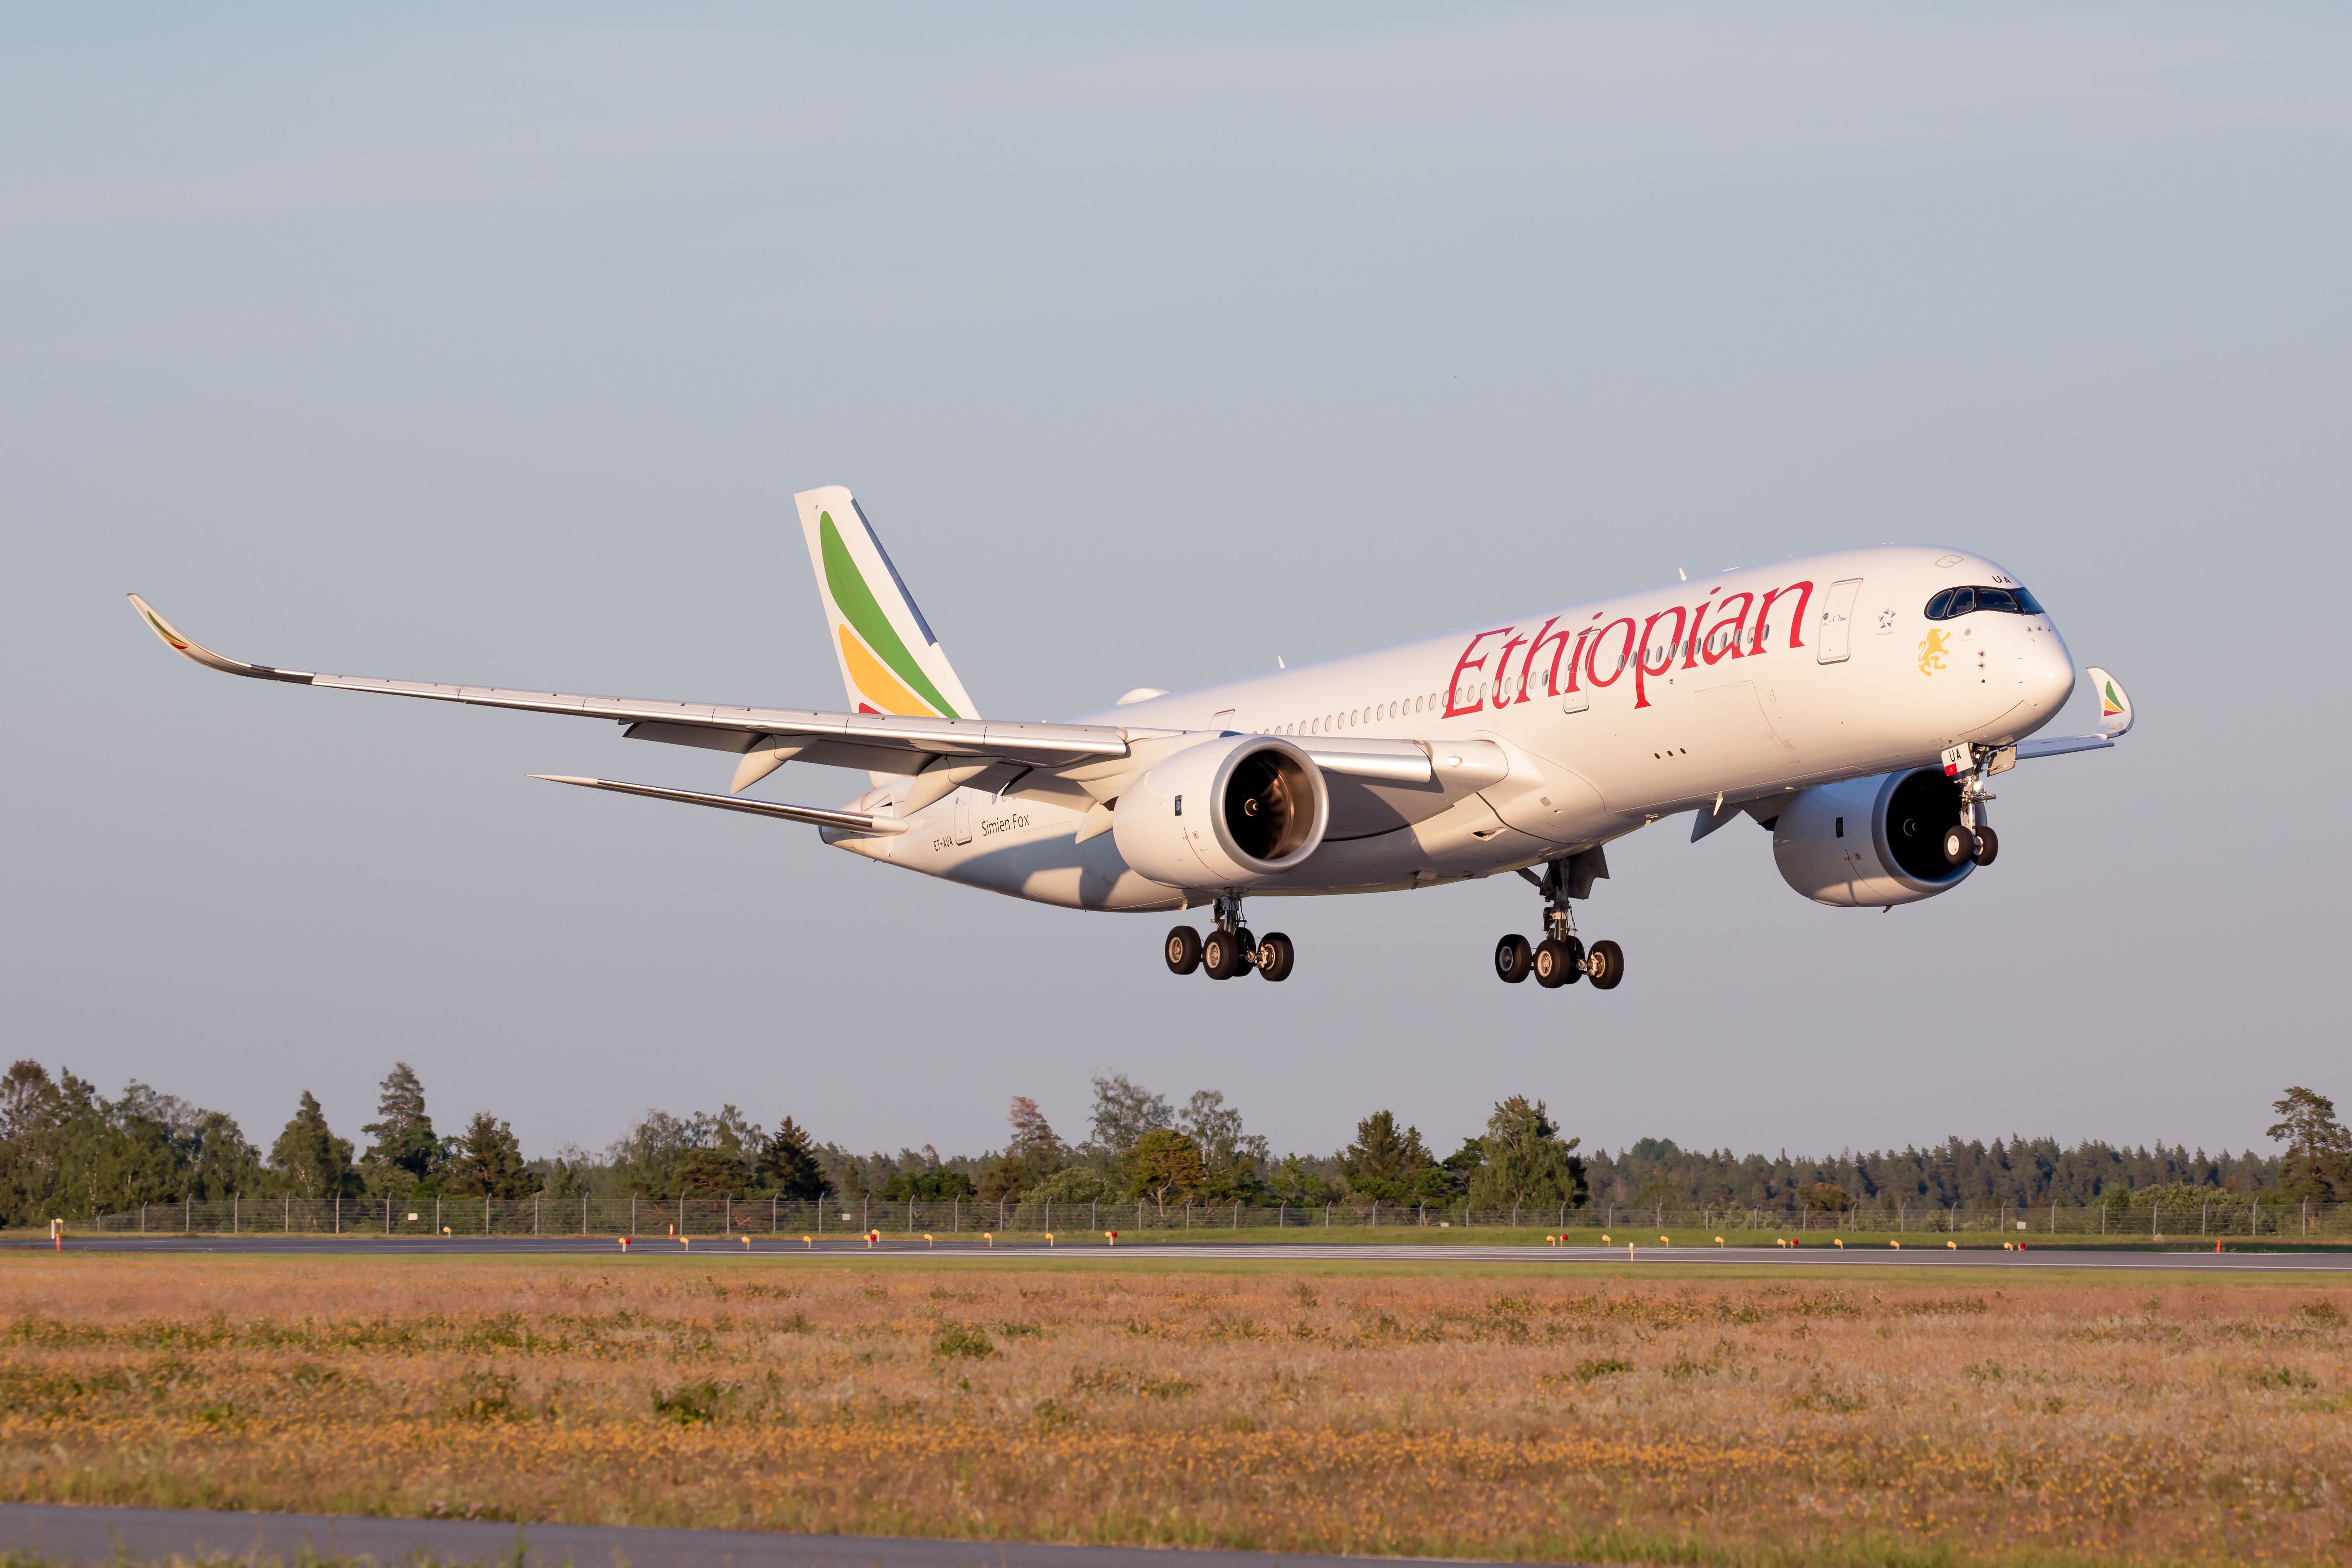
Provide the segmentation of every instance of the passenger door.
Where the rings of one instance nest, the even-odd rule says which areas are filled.
[[[1863,579],[1847,579],[1832,584],[1824,597],[1820,619],[1817,625],[1818,663],[1828,664],[1846,661],[1850,658],[1852,618]]]

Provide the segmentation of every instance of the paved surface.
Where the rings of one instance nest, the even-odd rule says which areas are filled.
[[[1905,1247],[1809,1246],[1801,1248],[1683,1247],[1623,1248],[1505,1245],[1251,1242],[1106,1246],[1097,1240],[1050,1248],[1054,1257],[1269,1261],[1626,1262],[1696,1266],[1814,1265],[1853,1268],[1883,1267],[2121,1269],[2352,1274],[2352,1251],[2213,1251],[2210,1247],[2130,1251],[2031,1247],[2020,1253],[1979,1247],[1951,1250],[1927,1240]],[[262,1235],[230,1237],[67,1237],[69,1250],[163,1254],[209,1253],[414,1257],[467,1255],[615,1258],[622,1253],[615,1237],[426,1237]],[[628,1250],[632,1257],[756,1257],[782,1263],[815,1257],[836,1262],[858,1258],[1030,1258],[1050,1251],[1041,1240],[1001,1241],[992,1248],[972,1239],[925,1245],[888,1239],[871,1249],[853,1237],[805,1247],[796,1238],[755,1238],[750,1246],[719,1237],[697,1238],[687,1246],[667,1237],[638,1237]],[[18,1249],[49,1250],[46,1238],[5,1243]]]
[[[60,1564],[96,1565],[219,1557],[289,1563],[306,1547],[314,1554],[402,1564],[419,1557],[454,1563],[495,1563],[520,1568],[1162,1568],[1181,1557],[1181,1568],[1270,1568],[1286,1562],[1332,1563],[1392,1562],[1369,1558],[1292,1557],[1238,1552],[1050,1545],[895,1538],[767,1534],[715,1530],[656,1529],[179,1510],[62,1505],[0,1504],[0,1546],[39,1553]]]

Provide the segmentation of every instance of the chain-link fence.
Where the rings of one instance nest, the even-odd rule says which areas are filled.
[[[66,1218],[105,1234],[270,1234],[757,1237],[924,1236],[938,1237],[1158,1233],[1399,1229],[1566,1234],[1584,1239],[1746,1236],[1962,1234],[2169,1240],[2248,1237],[2352,1240],[2352,1205],[2253,1200],[2238,1194],[2189,1202],[1953,1205],[1902,1202],[1867,1208],[1826,1209],[1722,1205],[1694,1208],[1604,1204],[1479,1209],[1442,1204],[1223,1205],[1112,1201],[1090,1203],[835,1200],[820,1203],[767,1198],[379,1198],[302,1199],[289,1196],[155,1204]]]

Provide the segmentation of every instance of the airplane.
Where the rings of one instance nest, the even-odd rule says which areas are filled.
[[[1980,553],[1930,545],[1888,545],[1796,558],[1476,626],[1378,650],[1180,692],[1143,687],[1064,723],[984,720],[851,491],[826,486],[794,497],[849,703],[843,712],[643,700],[329,675],[241,662],[196,645],[135,593],[130,601],[152,630],[186,658],[218,671],[281,682],[606,720],[632,739],[716,751],[735,760],[727,795],[589,777],[535,775],[560,784],[735,811],[816,827],[824,842],[888,865],[1034,901],[1090,911],[1209,910],[1209,932],[1180,923],[1162,943],[1171,973],[1286,980],[1297,959],[1286,933],[1252,934],[1243,898],[1403,890],[1516,872],[1541,896],[1541,938],[1501,937],[1493,967],[1502,982],[1615,989],[1625,973],[1619,943],[1580,939],[1572,910],[1607,873],[1606,844],[1672,815],[1694,813],[1693,843],[1744,815],[1770,833],[1776,867],[1793,890],[1826,906],[1887,909],[1947,893],[1997,855],[1990,782],[2024,759],[2110,747],[2133,726],[2132,702],[2115,676],[2090,666],[2102,716],[2094,734],[2033,739],[2074,689],[2073,659],[2052,618],[2023,584]],[[793,761],[867,771],[872,788],[839,809],[775,803],[742,793]]]

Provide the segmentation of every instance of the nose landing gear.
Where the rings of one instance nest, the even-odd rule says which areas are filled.
[[[1577,934],[1570,906],[1571,899],[1589,898],[1593,879],[1608,875],[1602,851],[1597,847],[1572,857],[1549,861],[1541,877],[1523,868],[1518,874],[1537,887],[1545,898],[1545,938],[1531,947],[1523,935],[1508,934],[1497,943],[1494,961],[1498,979],[1516,984],[1532,974],[1539,985],[1553,989],[1588,978],[1596,989],[1613,989],[1622,978],[1625,965],[1622,949],[1614,941],[1597,941],[1589,950]]]
[[[1260,941],[1242,923],[1239,894],[1220,894],[1214,904],[1216,925],[1204,939],[1190,925],[1172,928],[1164,942],[1164,957],[1171,973],[1188,974],[1201,969],[1216,980],[1230,979],[1253,968],[1267,981],[1278,982],[1287,978],[1295,965],[1295,945],[1284,932],[1272,932]]]
[[[1970,860],[1979,867],[1991,865],[1998,853],[1999,837],[1988,822],[1987,805],[1995,796],[1990,792],[1989,778],[2015,765],[2016,748],[1964,743],[1948,748],[1942,756],[1947,775],[1960,778],[1960,821],[1945,831],[1942,847],[1947,863],[1955,867]]]

